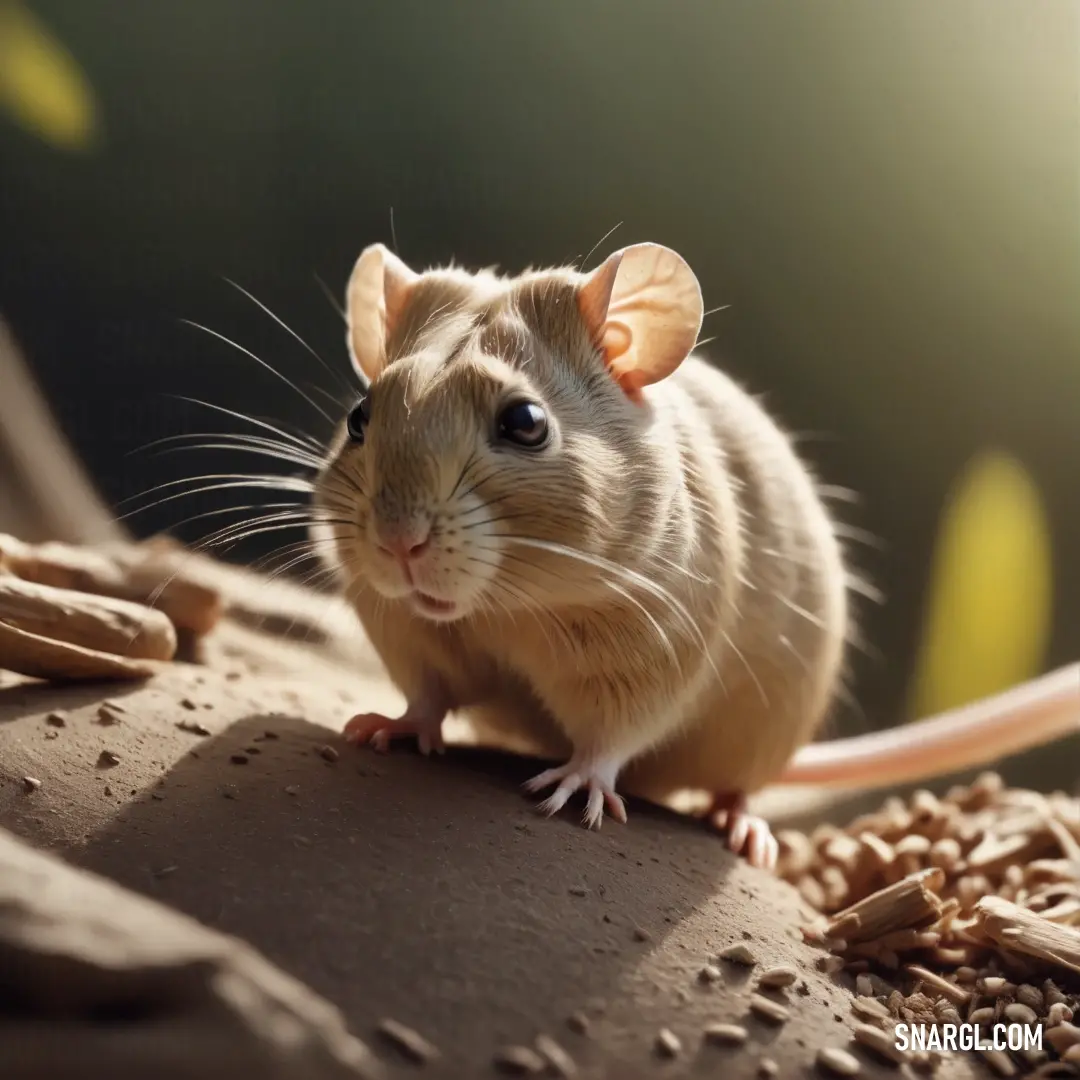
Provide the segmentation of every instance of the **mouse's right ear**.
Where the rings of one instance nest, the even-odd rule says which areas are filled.
[[[412,289],[420,277],[380,242],[365,248],[353,269],[346,291],[347,340],[353,364],[363,379],[374,380],[386,365],[388,340],[403,310]]]
[[[631,400],[640,401],[643,387],[667,377],[686,359],[695,345],[703,317],[703,298],[698,280],[685,260],[676,252],[659,244],[641,243],[618,250],[587,276],[578,291],[578,309],[613,378]]]

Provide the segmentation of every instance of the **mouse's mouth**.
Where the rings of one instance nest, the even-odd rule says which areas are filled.
[[[412,598],[419,609],[426,614],[445,617],[452,615],[456,611],[457,605],[451,601],[440,600],[417,591],[412,594]]]

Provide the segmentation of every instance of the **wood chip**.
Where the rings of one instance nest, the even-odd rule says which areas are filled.
[[[945,997],[956,1005],[965,1007],[971,999],[971,992],[958,985],[918,964],[910,964],[905,966],[905,970],[928,987]]]
[[[791,986],[798,979],[798,972],[796,968],[790,965],[779,965],[763,972],[758,979],[758,986],[771,989],[781,989]]]
[[[516,1045],[502,1048],[494,1054],[493,1062],[496,1068],[502,1072],[512,1075],[539,1075],[545,1071],[547,1064],[544,1058],[536,1051],[529,1047]]]
[[[861,1070],[861,1063],[851,1054],[845,1050],[828,1046],[818,1051],[816,1060],[820,1069],[833,1075],[845,1077],[857,1077]]]
[[[425,1064],[437,1060],[440,1056],[439,1049],[413,1029],[393,1019],[385,1018],[379,1022],[377,1029],[380,1035],[392,1044],[407,1057],[418,1064]]]
[[[682,1050],[681,1040],[668,1028],[662,1028],[656,1036],[655,1045],[657,1053],[666,1058],[672,1059],[678,1056]]]
[[[1053,923],[1015,904],[993,896],[986,896],[979,901],[975,909],[977,928],[998,944],[1080,974],[1080,930]]]
[[[944,885],[945,875],[941,869],[936,867],[919,871],[891,885],[877,891],[835,916],[828,929],[829,936],[835,936],[838,923],[852,915],[858,915],[859,924],[844,930],[849,942],[872,940],[892,931],[908,928],[920,928],[934,922],[941,915],[941,903],[935,894]]]
[[[27,792],[32,792],[41,788],[43,782],[39,779],[31,776],[24,776],[22,780],[24,787]]]
[[[535,1039],[536,1050],[544,1059],[549,1070],[564,1080],[570,1080],[578,1075],[577,1065],[571,1056],[555,1039],[548,1035],[542,1034]]]
[[[749,1006],[752,1013],[759,1018],[771,1024],[778,1025],[785,1023],[790,1018],[790,1011],[787,1007],[772,999],[757,993],[753,993],[750,998]]]
[[[746,966],[753,966],[757,964],[757,956],[743,943],[737,943],[724,949],[719,955],[720,959]]]
[[[703,1035],[706,1041],[713,1044],[727,1046],[741,1046],[747,1041],[749,1034],[747,1029],[741,1025],[726,1023],[716,1023],[708,1025],[704,1030]]]
[[[866,1024],[861,1024],[856,1026],[853,1033],[856,1042],[872,1051],[885,1061],[898,1066],[907,1063],[909,1059],[908,1053],[896,1045],[895,1033],[886,1032],[879,1027]]]

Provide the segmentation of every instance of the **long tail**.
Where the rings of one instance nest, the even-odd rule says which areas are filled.
[[[865,789],[919,781],[961,770],[980,766],[1080,731],[1080,663],[1074,663],[987,699],[910,724],[883,731],[806,746],[798,752],[777,784],[810,784]]]

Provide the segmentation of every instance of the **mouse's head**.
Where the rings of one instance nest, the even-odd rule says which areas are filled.
[[[602,589],[620,537],[632,543],[634,515],[649,514],[650,495],[665,483],[662,465],[670,465],[670,449],[655,437],[657,419],[645,388],[669,375],[690,354],[700,328],[703,304],[697,279],[680,255],[656,244],[638,244],[615,253],[588,275],[569,269],[528,272],[514,279],[452,268],[416,273],[380,244],[365,249],[354,268],[347,291],[347,344],[365,390],[337,434],[317,484],[317,502],[335,537],[336,554],[349,580],[434,621],[451,621],[474,613],[587,602]]]

